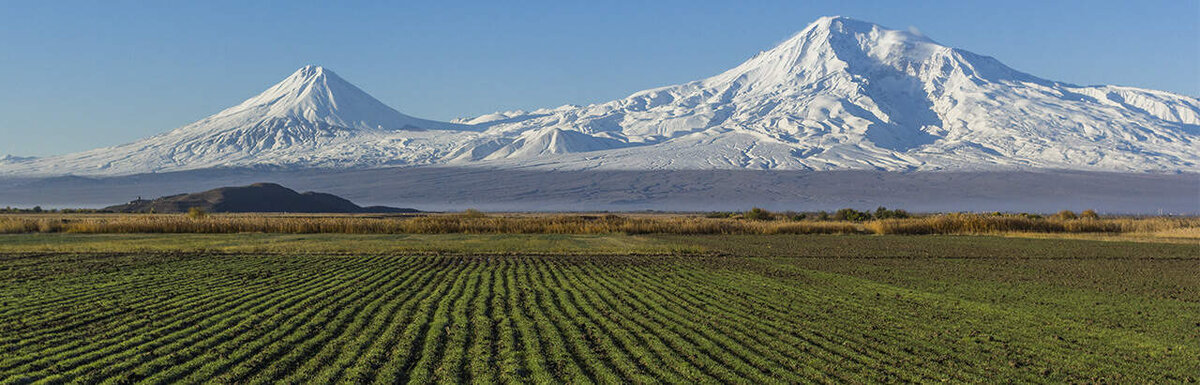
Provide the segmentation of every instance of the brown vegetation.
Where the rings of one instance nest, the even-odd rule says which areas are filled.
[[[489,234],[603,234],[608,233],[651,234],[910,234],[1092,233],[1123,234],[1179,233],[1191,234],[1200,229],[1200,219],[1171,217],[1133,218],[1097,218],[1088,216],[1065,219],[1059,215],[1046,218],[1024,215],[968,214],[942,214],[911,218],[876,219],[863,221],[845,220],[781,220],[693,215],[582,215],[550,214],[538,215],[472,213],[410,216],[307,216],[255,214],[135,214],[79,215],[53,214],[0,216],[0,233],[66,232],[71,233],[332,233],[365,234],[427,234],[450,233]]]

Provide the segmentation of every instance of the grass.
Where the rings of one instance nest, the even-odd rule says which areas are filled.
[[[212,234],[97,234],[34,233],[30,234],[0,234],[0,253],[72,253],[185,252],[322,254],[407,253],[426,254],[430,253],[543,254],[647,254],[692,253],[705,251],[700,248],[681,243],[666,242],[650,236],[538,234],[282,234],[262,233]]]
[[[984,259],[991,260],[1014,259],[1108,259],[1127,260],[1168,259],[1200,259],[1200,243],[1180,244],[1161,242],[1098,241],[1079,239],[1045,238],[1012,238],[997,236],[907,236],[893,235],[871,236],[823,236],[819,235],[789,236],[729,235],[701,236],[660,235],[655,237],[667,243],[686,245],[726,255],[742,257],[798,258],[830,258],[854,263],[866,259]]]
[[[128,382],[361,383],[502,382],[570,383],[989,382],[1061,383],[1065,382],[1176,383],[1200,381],[1200,245],[967,236],[675,235],[583,235],[105,234],[23,234],[0,236],[0,383]]]
[[[1041,238],[1082,239],[1091,240],[1125,242],[1144,242],[1190,244],[1200,244],[1200,228],[1193,227],[1152,231],[1117,233],[1042,233],[1020,232],[1007,232],[998,235],[1012,237]]]

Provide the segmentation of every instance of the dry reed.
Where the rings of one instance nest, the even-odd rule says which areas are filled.
[[[0,215],[0,233],[248,233],[434,234],[439,233],[489,234],[599,234],[614,233],[637,234],[909,234],[993,234],[1015,232],[1038,233],[1195,233],[1200,226],[1200,218],[1159,218],[1047,219],[1010,215],[948,214],[902,219],[887,219],[862,222],[836,221],[755,221],[732,218],[710,218],[687,215],[580,215],[551,214],[539,215],[430,215],[399,217],[307,216],[236,214],[216,214],[200,216],[152,214],[74,215],[19,215]]]

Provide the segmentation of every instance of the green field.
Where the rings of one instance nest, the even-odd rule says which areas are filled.
[[[474,382],[608,383],[987,382],[1064,382],[1175,383],[1200,381],[1200,245],[962,236],[817,236],[307,235],[105,235],[31,234],[0,237],[0,383],[334,382],[387,383]]]

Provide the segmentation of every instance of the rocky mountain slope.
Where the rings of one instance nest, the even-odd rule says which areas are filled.
[[[586,106],[496,113],[449,123],[416,119],[391,109],[322,67],[306,66],[264,93],[211,117],[167,133],[125,145],[48,158],[0,160],[0,175],[113,175],[210,168],[372,168],[388,166],[444,165],[552,169],[774,169],[807,170],[863,169],[897,171],[1049,169],[1152,172],[1200,172],[1200,99],[1164,92],[1117,86],[1078,86],[1043,79],[1011,69],[993,58],[938,44],[927,37],[843,17],[821,18],[788,40],[723,73],[699,81],[638,92],[621,100]]]

